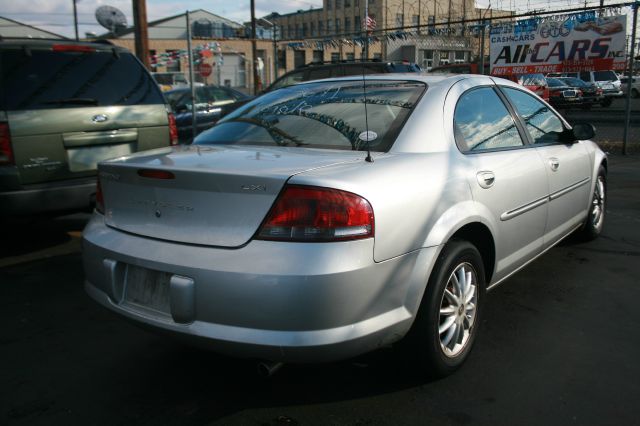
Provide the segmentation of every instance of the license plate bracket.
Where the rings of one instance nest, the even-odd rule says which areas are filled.
[[[131,154],[133,151],[133,144],[128,143],[124,144],[115,144],[92,146],[86,146],[75,148],[67,148],[67,155],[70,172],[79,172],[93,170],[97,170],[97,163],[104,160],[115,158]]]
[[[128,265],[127,270],[124,303],[134,310],[143,311],[148,311],[165,316],[170,316],[170,281],[172,274],[145,268],[133,265]]]

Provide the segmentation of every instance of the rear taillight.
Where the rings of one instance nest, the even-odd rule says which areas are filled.
[[[374,236],[374,216],[372,207],[366,199],[352,193],[334,189],[291,185],[285,188],[276,201],[256,236],[257,239],[307,242],[322,241],[339,241],[369,238]]]
[[[14,158],[11,141],[11,138],[8,123],[0,123],[0,165],[14,164]]]
[[[104,214],[105,210],[104,205],[104,198],[102,190],[99,175],[97,179],[96,192],[96,198],[95,196],[96,206],[95,205],[96,211],[97,211],[103,214]]]
[[[169,134],[170,138],[170,145],[177,145],[178,143],[178,131],[176,122],[175,117],[172,113],[168,113]]]

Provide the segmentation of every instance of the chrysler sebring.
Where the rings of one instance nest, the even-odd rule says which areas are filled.
[[[468,356],[478,332],[486,291],[496,286],[572,233],[589,240],[601,234],[604,222],[607,158],[591,140],[595,131],[589,123],[571,126],[539,97],[511,81],[477,75],[423,76],[407,75],[352,77],[309,82],[269,92],[238,109],[196,139],[193,145],[154,150],[101,162],[96,210],[84,232],[85,289],[90,296],[105,307],[141,325],[234,356],[281,362],[319,362],[343,359],[403,340],[413,361],[431,375],[444,376],[458,368]]]

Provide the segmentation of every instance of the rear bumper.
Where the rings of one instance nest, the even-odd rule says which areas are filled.
[[[264,359],[287,362],[322,362],[348,358],[397,341],[409,330],[422,297],[428,272],[436,258],[437,247],[421,249],[380,263],[373,262],[373,240],[315,244],[254,241],[243,247],[234,250],[181,244],[134,236],[105,226],[102,216],[95,214],[83,234],[83,252],[86,277],[85,288],[89,296],[105,307],[143,327],[170,334],[197,345],[235,357]],[[169,307],[165,313],[136,306],[125,296],[130,266],[169,273]]]
[[[89,210],[95,200],[96,184],[95,177],[76,180],[52,182],[44,184],[28,185],[18,190],[0,191],[0,216],[26,215],[59,211],[84,210]]]

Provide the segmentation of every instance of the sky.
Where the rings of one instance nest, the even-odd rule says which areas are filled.
[[[69,37],[74,37],[73,16],[73,0],[0,0],[0,16],[11,19]],[[184,13],[187,9],[192,10],[203,9],[239,23],[250,21],[250,0],[146,0],[148,22]],[[86,32],[101,34],[107,31],[96,22],[95,11],[99,6],[108,5],[120,9],[125,15],[129,26],[133,25],[132,0],[76,0],[78,13],[79,33],[82,38]],[[483,8],[492,3],[493,8],[515,10],[519,13],[533,9],[546,10],[579,7],[585,4],[598,5],[600,0],[476,0],[476,4]],[[322,7],[322,0],[255,0],[257,18],[273,12],[286,13]],[[605,0],[605,4],[614,4],[624,0]],[[630,11],[622,11],[628,14],[628,29],[631,28]],[[406,0],[410,3],[417,0]]]
[[[41,28],[51,32],[69,37],[74,37],[73,18],[73,0],[0,0],[0,16]],[[234,21],[242,23],[250,20],[250,0],[146,0],[147,18],[151,21],[183,13],[188,9],[192,10],[203,9]],[[126,16],[128,25],[133,25],[132,0],[77,0],[79,31],[81,38],[86,31],[100,34],[107,31],[98,24],[95,17],[95,11],[99,6],[108,5],[120,9]],[[322,0],[255,0],[256,17],[264,16],[274,11],[281,13],[288,13],[322,6]]]

